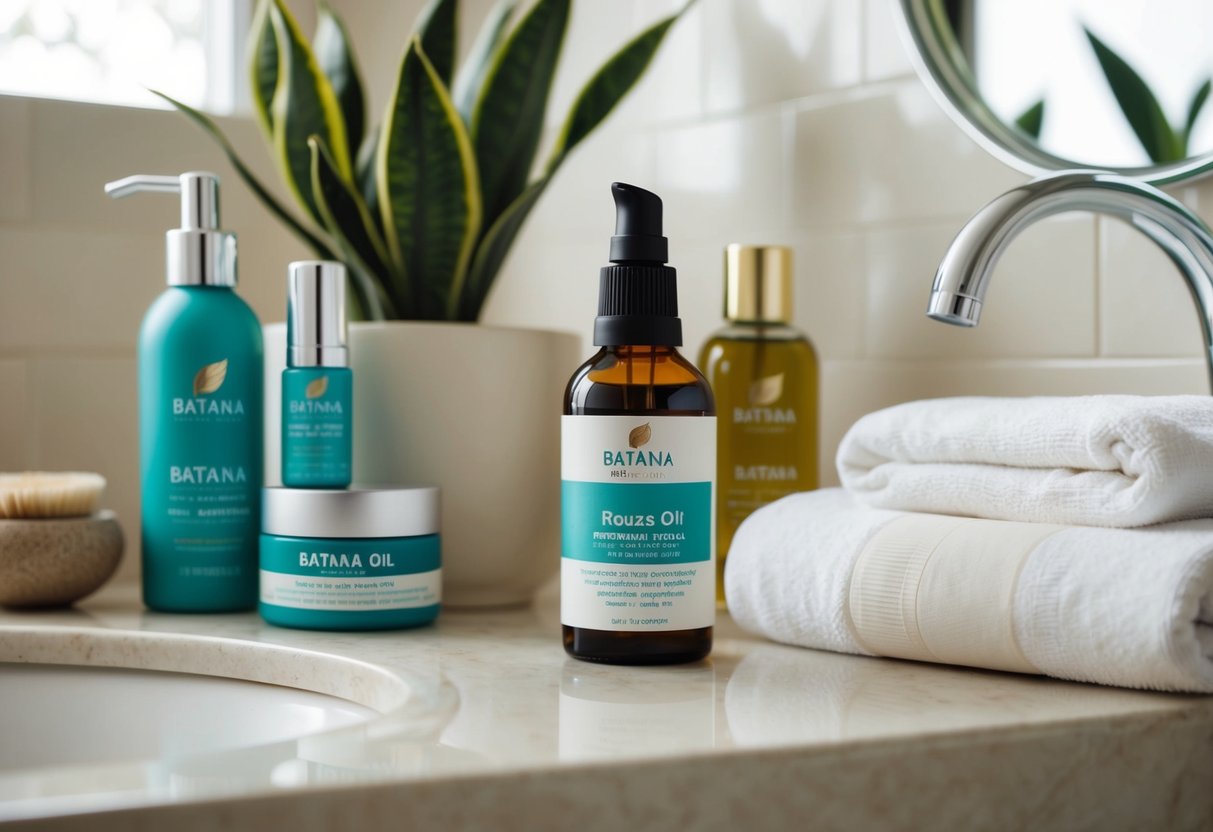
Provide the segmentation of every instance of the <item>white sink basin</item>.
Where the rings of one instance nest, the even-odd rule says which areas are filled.
[[[156,760],[267,744],[352,725],[378,716],[373,710],[335,697],[274,685],[220,677],[89,666],[35,665],[0,661],[0,771],[121,761]]]
[[[458,704],[457,692],[442,676],[387,668],[344,655],[344,641],[241,628],[236,621],[228,624],[240,637],[68,625],[0,624],[0,827],[6,821],[190,801],[230,799],[319,784],[374,782],[408,772],[434,758],[437,739]],[[314,650],[316,644],[333,644],[340,653]],[[185,619],[183,627],[209,626]]]

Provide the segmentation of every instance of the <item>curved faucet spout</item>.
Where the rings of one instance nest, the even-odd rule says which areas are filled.
[[[1198,310],[1206,347],[1205,354],[1213,390],[1213,234],[1207,225],[1184,205],[1158,189],[1128,178],[1099,171],[1070,171],[1044,177],[1004,193],[982,208],[962,229],[945,254],[935,278],[927,313],[930,318],[959,326],[976,326],[993,268],[1006,247],[1024,228],[1046,217],[1068,211],[1087,211],[1110,215],[1130,223],[1159,245],[1174,263],[1185,280]]]

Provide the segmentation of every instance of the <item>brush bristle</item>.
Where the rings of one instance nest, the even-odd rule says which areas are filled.
[[[23,472],[14,474],[0,474],[0,519],[20,519],[87,516],[95,513],[106,482],[99,474],[80,472]]]

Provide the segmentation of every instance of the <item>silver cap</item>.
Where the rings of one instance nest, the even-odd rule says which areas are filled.
[[[113,198],[120,198],[138,192],[181,193],[181,227],[166,232],[166,279],[170,286],[210,286],[233,287],[237,282],[236,235],[219,229],[219,177],[213,173],[196,171],[173,176],[136,175],[105,184],[105,192]]]
[[[346,269],[341,263],[326,261],[295,261],[288,265],[288,301],[287,318],[288,346],[287,363],[289,367],[347,366],[345,299]]]
[[[267,534],[294,537],[337,539],[394,538],[436,534],[440,528],[439,488],[434,486],[390,487],[355,487],[338,490],[268,487],[262,489],[262,531]]]

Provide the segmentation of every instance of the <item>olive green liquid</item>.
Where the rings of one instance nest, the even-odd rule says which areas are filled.
[[[603,348],[574,373],[567,387],[563,413],[569,415],[710,416],[715,413],[711,389],[697,369],[672,346],[613,346]],[[708,655],[712,647],[713,628],[649,632],[609,631],[563,625],[563,645],[567,653],[579,659],[614,664],[670,664],[696,661]]]
[[[724,572],[726,556],[738,526],[752,511],[791,493],[815,489],[818,485],[818,409],[819,369],[816,351],[803,333],[779,324],[732,324],[711,337],[701,351],[699,364],[711,385],[717,403],[717,602],[724,604]]]

